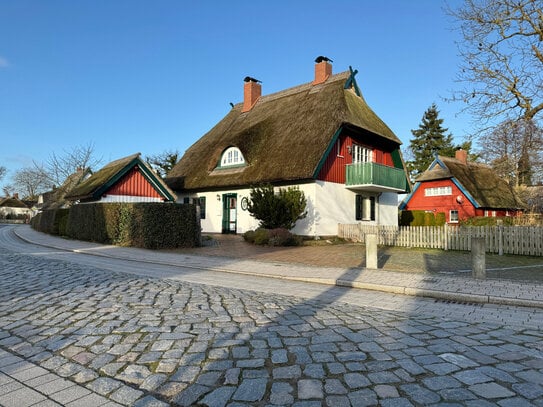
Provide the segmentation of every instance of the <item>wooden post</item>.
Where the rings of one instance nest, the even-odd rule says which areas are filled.
[[[477,279],[486,279],[486,273],[485,242],[485,238],[476,237],[471,238],[471,247],[472,269],[472,276]]]
[[[377,243],[377,235],[371,234],[366,234],[365,238],[366,252],[366,268],[371,269],[378,269]]]
[[[503,220],[499,219],[498,221],[497,219],[498,235],[498,253],[501,257],[503,254]]]

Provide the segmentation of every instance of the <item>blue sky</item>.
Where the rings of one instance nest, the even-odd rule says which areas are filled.
[[[222,118],[230,109],[229,103],[242,101],[243,78],[248,75],[263,81],[263,95],[313,80],[314,57],[324,55],[332,59],[335,73],[353,68],[358,70],[357,81],[367,102],[408,147],[412,129],[417,129],[424,112],[433,102],[437,103],[442,118],[458,143],[472,130],[469,117],[457,115],[463,106],[446,102],[441,98],[450,96],[459,63],[455,42],[459,34],[451,30],[452,23],[443,11],[444,1],[434,0],[272,1],[127,1],[19,0],[0,2],[0,165],[7,167],[10,173],[0,184],[10,182],[9,177],[18,169],[47,159],[50,154],[93,143],[96,155],[106,162],[137,152],[148,155],[171,149],[183,152]]]

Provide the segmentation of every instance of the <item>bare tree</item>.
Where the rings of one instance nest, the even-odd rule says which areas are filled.
[[[4,166],[0,166],[0,180],[4,177],[7,171],[7,170]]]
[[[94,157],[94,145],[91,143],[74,147],[69,150],[64,150],[62,154],[52,153],[49,158],[45,163],[41,164],[34,162],[35,168],[43,173],[51,185],[60,186],[65,182],[68,177],[80,169],[94,169],[101,163],[102,159]]]
[[[167,150],[159,154],[145,157],[145,161],[163,178],[164,178],[177,162],[180,154],[178,150]]]
[[[13,177],[17,190],[21,191],[23,195],[26,199],[36,199],[39,194],[47,190],[50,185],[46,176],[43,172],[36,168],[32,167],[28,167],[16,171]]]
[[[4,186],[3,184],[2,190],[5,197],[9,197],[12,196],[15,191],[15,187],[11,184],[5,184]]]
[[[543,171],[543,130],[532,121],[522,120],[504,122],[487,135],[484,147],[481,151],[484,160],[490,164],[502,178],[506,180],[513,186],[528,185],[542,181]]]
[[[464,61],[457,79],[466,86],[453,94],[453,100],[462,100],[467,104],[466,109],[473,113],[479,122],[484,124],[500,122],[522,118],[526,120],[533,120],[543,109],[543,0],[465,0],[464,5],[457,9],[448,8],[447,12],[454,17],[463,38],[458,44],[459,52]]]

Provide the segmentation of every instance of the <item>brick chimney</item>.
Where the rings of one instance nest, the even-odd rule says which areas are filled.
[[[328,62],[333,62],[332,60],[324,56],[320,56],[315,59],[315,75],[313,85],[319,84],[325,82],[332,74],[332,65]]]
[[[460,161],[464,164],[467,164],[467,151],[462,149],[458,149],[455,153],[455,158]]]
[[[247,76],[244,80],[245,84],[244,85],[244,100],[243,105],[242,112],[246,112],[250,110],[254,106],[261,95],[262,88],[259,80]]]

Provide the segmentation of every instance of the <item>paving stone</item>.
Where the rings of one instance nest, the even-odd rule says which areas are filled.
[[[142,397],[144,393],[141,391],[137,390],[125,385],[122,385],[109,396],[112,400],[125,405],[133,405],[138,399]]]
[[[136,407],[168,407],[169,405],[170,404],[161,401],[151,396],[146,396],[136,401],[133,406]]]
[[[487,383],[477,384],[469,387],[469,390],[481,397],[488,399],[501,398],[514,396],[514,394],[506,388],[496,383],[492,382],[493,383]]]
[[[273,368],[273,378],[276,379],[295,379],[300,377],[301,375],[301,370],[300,366],[296,365],[291,365],[293,366],[279,367]]]
[[[205,396],[201,402],[204,405],[210,407],[224,407],[228,402],[237,388],[230,386],[228,387],[220,387]]]
[[[91,382],[86,384],[87,388],[102,395],[107,395],[120,387],[122,383],[114,379],[101,377]]]
[[[174,375],[170,376],[172,381],[186,382],[190,383],[190,382],[194,381],[200,372],[201,368],[194,366],[181,366]]]
[[[293,394],[293,390],[292,386],[288,383],[284,382],[276,382],[272,384],[270,399],[270,403],[277,405],[289,405],[293,403],[294,399]]]
[[[422,405],[427,405],[437,403],[441,400],[441,396],[435,392],[429,390],[417,384],[407,384],[405,385],[401,385],[400,389],[408,395],[411,400]]]
[[[264,396],[266,389],[267,379],[247,379],[242,381],[235,392],[233,396],[233,400],[251,402],[255,402],[261,400]]]
[[[320,380],[310,379],[302,379],[297,382],[298,392],[298,399],[304,400],[307,399],[323,399],[323,393],[322,384]]]

